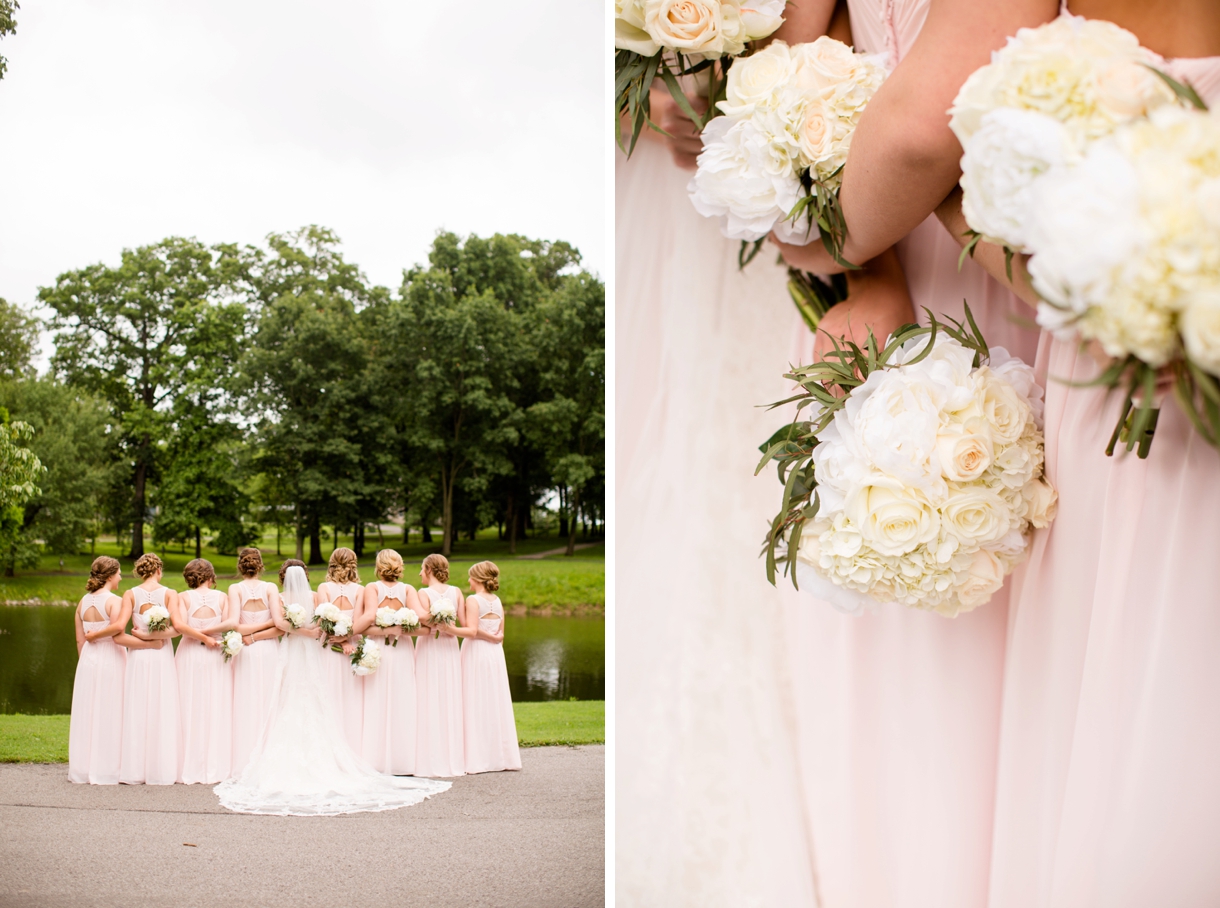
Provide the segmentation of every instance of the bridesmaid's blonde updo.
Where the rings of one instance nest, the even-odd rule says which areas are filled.
[[[183,576],[190,589],[196,589],[210,581],[215,581],[216,577],[212,563],[205,559],[193,559],[183,568]]]
[[[441,583],[447,583],[449,578],[449,562],[443,555],[437,554],[430,554],[423,560],[422,567],[425,570],[433,577]]]
[[[135,563],[134,570],[137,575],[144,580],[152,578],[159,572],[163,572],[163,563],[159,556],[154,553],[146,553],[139,558]]]
[[[403,562],[401,556],[396,550],[380,550],[376,557],[375,571],[378,578],[388,583],[395,583],[401,579],[403,571]]]
[[[491,561],[482,561],[472,566],[468,571],[468,578],[482,585],[487,592],[494,593],[499,589],[499,567]]]
[[[329,561],[327,575],[327,580],[341,584],[359,582],[358,567],[356,555],[351,549],[341,547],[334,550]]]
[[[302,568],[308,582],[308,565],[304,562],[298,559],[293,558],[284,561],[279,571],[279,583],[282,589],[284,585],[287,571],[290,567],[295,566]]]
[[[237,564],[239,572],[244,578],[256,578],[264,571],[264,565],[260,550],[256,548],[244,548],[239,552]]]
[[[117,559],[107,556],[99,556],[93,561],[89,577],[86,583],[87,591],[91,593],[96,592],[104,587],[109,580],[120,570],[120,564]]]

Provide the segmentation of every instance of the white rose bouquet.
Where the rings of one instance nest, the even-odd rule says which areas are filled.
[[[245,646],[241,634],[234,629],[225,633],[221,638],[223,655],[226,663],[233,657]]]
[[[701,128],[714,113],[714,107],[703,118],[692,109],[677,78],[706,71],[709,79],[708,98],[715,99],[724,82],[716,76],[731,64],[733,58],[747,52],[749,43],[769,36],[782,24],[786,0],[614,0],[615,48],[616,139],[622,148],[621,120],[625,114],[631,125],[630,154],[645,123],[651,126],[649,92],[656,78],[662,79],[677,103]]]
[[[404,631],[408,632],[416,630],[421,625],[418,616],[413,609],[406,607],[398,609],[395,613],[395,618],[396,622]],[[394,645],[397,646],[397,638],[395,638]]]
[[[433,623],[439,623],[454,626],[457,620],[456,607],[453,601],[447,597],[431,600],[430,612]],[[439,630],[434,636],[439,639]]]
[[[343,636],[350,634],[352,627],[352,621],[349,615],[340,609],[334,603],[321,603],[315,610],[314,622],[321,627],[326,637]]]
[[[147,619],[149,632],[159,632],[164,631],[170,628],[172,624],[171,618],[167,608],[161,605],[154,605],[143,613]]]
[[[834,258],[846,266],[841,256],[846,230],[838,200],[842,171],[860,115],[887,75],[882,56],[855,53],[846,44],[823,36],[814,42],[790,47],[778,40],[753,56],[739,61],[729,70],[725,99],[717,104],[724,116],[711,121],[702,134],[704,147],[688,189],[694,208],[705,216],[722,218],[724,236],[743,240],[743,265],[757,252],[766,236],[774,230],[785,242],[804,244],[819,238]],[[753,250],[747,254],[745,244],[753,242]]]
[[[801,385],[801,392],[782,404],[798,401],[798,419],[767,441],[759,468],[777,459],[785,496],[768,538],[768,578],[774,583],[777,559],[783,561],[792,581],[846,611],[857,613],[869,602],[895,602],[952,617],[987,602],[1025,553],[1031,528],[1047,526],[1053,517],[1057,495],[1043,479],[1042,392],[1030,367],[1000,348],[989,349],[967,310],[968,324],[903,327],[881,350],[871,336],[863,349],[850,343],[817,364],[795,369],[786,376]],[[810,421],[798,420],[804,407],[815,408]]]
[[[352,672],[357,675],[368,675],[376,672],[379,666],[381,657],[381,647],[373,640],[366,638],[361,640],[355,651],[351,656]]]
[[[293,629],[299,629],[305,624],[305,617],[303,608],[298,603],[288,603],[283,606],[284,617]]]

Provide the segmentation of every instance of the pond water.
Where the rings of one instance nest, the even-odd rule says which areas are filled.
[[[570,617],[510,617],[506,619],[505,652],[513,701],[580,700],[603,700],[605,696],[605,624],[602,618]],[[0,713],[61,714],[69,713],[77,658],[73,627],[73,609],[54,606],[26,607],[0,606]]]

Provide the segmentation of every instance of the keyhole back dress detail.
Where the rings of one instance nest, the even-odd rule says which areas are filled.
[[[221,648],[211,648],[199,641],[184,635],[180,640],[175,657],[177,672],[182,743],[180,782],[214,784],[229,777],[232,763],[233,711],[233,663],[225,662]],[[180,593],[181,603],[191,627],[205,633],[222,622],[227,597],[218,590],[203,588]],[[209,609],[214,613],[209,618],[198,614]],[[244,649],[236,658],[241,659]]]
[[[467,774],[521,769],[521,764],[511,695],[502,643],[466,637],[461,648],[465,770]],[[490,634],[498,633],[504,622],[504,610],[497,595],[476,594],[469,597],[479,605],[479,629]]]
[[[462,666],[458,638],[431,630],[419,637],[416,650],[417,728],[416,775],[453,777],[465,775],[463,718],[462,713]],[[456,586],[423,587],[418,593],[430,612],[433,601],[447,599],[456,606],[458,599]]]
[[[356,675],[351,670],[350,657],[342,653],[333,652],[328,644],[325,649],[323,662],[327,684],[335,700],[346,739],[353,751],[360,755],[363,748],[363,709],[365,677]],[[323,601],[334,603],[354,620],[359,615],[364,586],[355,582],[341,584],[326,580],[318,589]],[[358,643],[358,637],[352,636],[351,643]]]
[[[237,775],[246,764],[269,714],[276,675],[279,638],[268,638],[246,645],[232,661],[233,685],[233,722],[231,775]],[[247,579],[239,582],[229,589],[237,591],[239,626],[256,626],[271,622],[270,593],[275,589],[271,582]]]
[[[172,641],[167,638],[159,648],[132,650],[128,655],[124,689],[122,743],[120,782],[128,784],[170,785],[178,778],[181,735],[177,678]],[[133,629],[146,634],[149,629],[145,609],[155,605],[165,606],[167,589],[161,586],[152,591],[137,587],[133,589],[134,603],[132,614]]]
[[[115,643],[112,636],[85,643],[80,652],[74,680],[70,722],[68,775],[71,782],[97,784],[117,784],[119,780],[122,742],[124,684],[127,660],[127,649]],[[121,606],[120,598],[104,590],[84,595],[78,607],[85,632],[95,632],[105,628]],[[84,618],[94,608],[104,620],[91,621]]]
[[[413,637],[399,637],[397,646],[383,645],[380,666],[376,672],[364,677],[363,757],[376,770],[396,775],[411,775],[415,773],[416,754],[417,696],[415,677],[416,667]],[[370,584],[377,597],[377,607],[406,608],[409,586],[401,582],[389,584],[379,580]],[[374,638],[384,644],[387,638]]]

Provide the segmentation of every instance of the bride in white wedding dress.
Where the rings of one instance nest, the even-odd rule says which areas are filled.
[[[280,646],[275,687],[269,717],[246,767],[238,777],[215,786],[221,805],[233,811],[260,814],[314,816],[389,810],[415,804],[452,787],[449,782],[407,777],[397,777],[378,773],[351,749],[342,733],[334,703],[328,698],[321,659],[342,658],[319,644],[320,629],[312,625],[314,599],[303,569],[293,565],[286,573],[282,602],[273,603],[273,620],[286,635]],[[285,617],[284,610],[294,604],[300,606],[303,616],[300,629],[294,629]]]

